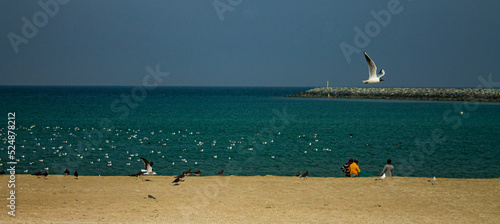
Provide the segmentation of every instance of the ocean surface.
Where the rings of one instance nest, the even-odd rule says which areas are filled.
[[[305,88],[195,87],[160,87],[153,89],[133,87],[0,87],[0,114],[3,118],[0,127],[0,170],[8,170],[8,112],[15,112],[15,146],[16,172],[29,174],[46,169],[52,174],[62,174],[65,168],[78,171],[80,175],[122,176],[139,172],[144,166],[139,158],[143,157],[154,163],[154,170],[160,175],[177,175],[189,169],[202,170],[202,175],[215,175],[224,168],[226,175],[252,176],[257,175],[292,176],[309,170],[310,176],[329,177],[342,177],[340,167],[351,158],[358,158],[360,169],[367,175],[378,175],[388,159],[392,159],[396,176],[459,178],[500,178],[500,104],[489,103],[318,98],[293,98],[284,96],[309,89]]]

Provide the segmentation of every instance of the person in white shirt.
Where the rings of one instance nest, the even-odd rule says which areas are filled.
[[[393,176],[394,171],[394,167],[395,166],[391,165],[391,159],[388,159],[387,161],[387,165],[385,165],[380,175],[378,176],[382,176],[385,173],[387,177],[389,177]]]

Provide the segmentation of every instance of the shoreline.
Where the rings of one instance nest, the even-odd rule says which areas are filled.
[[[188,176],[178,185],[172,184],[174,176],[144,176],[140,177],[116,176],[81,176],[77,180],[73,176],[49,175],[47,178],[21,174],[16,176],[16,218],[8,215],[7,199],[3,202],[0,218],[0,223],[80,223],[109,222],[132,223],[140,222],[157,223],[302,223],[318,222],[323,223],[340,223],[348,221],[371,223],[493,223],[500,219],[499,205],[497,201],[500,196],[500,178],[488,179],[466,179],[438,178],[435,184],[428,183],[429,178],[413,177],[389,177],[382,181],[375,181],[373,177],[344,178],[340,177],[310,177],[304,178],[276,176]],[[0,197],[7,198],[9,193],[7,187],[0,187]],[[0,177],[0,184],[6,186],[9,177],[4,175]]]
[[[187,177],[199,178],[204,177],[240,177],[244,178],[249,177],[247,178],[256,177],[267,177],[286,178],[295,177],[294,175],[288,176],[273,175],[269,174],[263,175],[247,175],[249,176],[241,175],[234,175],[230,174],[228,175],[222,175],[224,176],[216,175],[205,175],[195,176],[191,175]],[[98,178],[109,177],[119,177],[138,178],[134,176],[124,175],[79,175],[79,178],[84,177]],[[440,179],[445,179],[468,180],[481,180],[500,179],[500,177],[480,178],[471,178],[449,177],[440,177]],[[175,178],[175,175],[160,175],[141,175],[142,178],[154,177],[169,178]],[[331,178],[350,179],[343,176],[307,176],[310,178]],[[74,178],[73,174],[65,176],[64,174],[49,174],[48,178],[53,177],[57,177]],[[431,177],[409,176],[392,176],[399,178],[429,178]],[[37,177],[30,174],[17,174],[16,172],[15,176],[18,177],[18,176]],[[377,177],[375,174],[374,176],[364,177],[359,178],[373,178]],[[7,173],[3,176],[9,176]],[[42,175],[39,179],[43,179]]]
[[[448,101],[466,101],[489,102],[500,102],[500,89],[460,88],[370,88],[348,87],[320,87],[287,96],[288,97],[323,98],[345,98],[368,99],[387,99],[410,100]]]

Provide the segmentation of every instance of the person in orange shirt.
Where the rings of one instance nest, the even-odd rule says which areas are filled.
[[[359,175],[360,171],[360,169],[358,165],[358,159],[355,159],[353,163],[350,166],[350,176],[353,177],[357,177]]]

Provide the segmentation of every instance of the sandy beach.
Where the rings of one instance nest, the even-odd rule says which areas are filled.
[[[27,175],[16,175],[16,199],[15,218],[7,214],[10,210],[7,206],[10,193],[7,184],[10,176],[2,175],[0,179],[0,197],[4,198],[0,218],[0,223],[92,223],[96,222],[127,223],[145,222],[150,223],[338,223],[349,222],[372,223],[498,223],[500,219],[500,179],[448,179],[438,178],[434,185],[428,182],[428,178],[402,177],[388,178],[384,181],[374,181],[375,178],[328,178],[310,177],[301,179],[296,177],[259,176],[246,177],[234,176],[205,176],[201,177],[189,176],[177,186],[171,184],[174,178],[166,176],[138,177],[114,177],[81,176],[78,180],[70,176],[50,175],[46,178]]]

